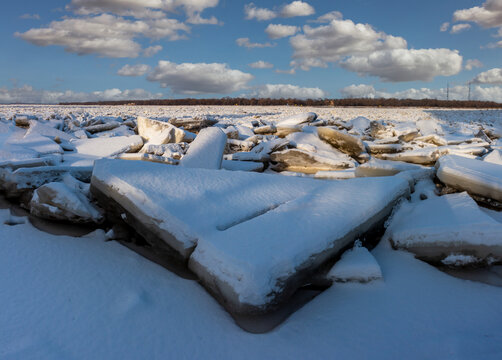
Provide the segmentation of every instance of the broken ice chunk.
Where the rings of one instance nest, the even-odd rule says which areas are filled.
[[[264,164],[261,162],[245,161],[241,161],[223,160],[222,164],[222,168],[226,170],[237,171],[247,171],[262,172],[264,169]]]
[[[424,167],[419,165],[398,161],[383,160],[372,158],[371,160],[359,166],[355,170],[355,175],[358,177],[370,177],[387,176],[391,176],[403,171],[424,169]]]
[[[324,171],[337,170],[355,167],[355,162],[343,153],[327,152],[311,152],[299,149],[289,149],[278,152],[271,153],[270,160],[278,164],[274,166],[274,170],[281,171],[292,171],[313,174],[319,171]]]
[[[185,136],[185,132],[169,123],[156,120],[149,119],[144,117],[137,117],[138,130],[138,134],[146,141],[150,144],[159,145],[170,143],[175,143],[182,142]]]
[[[209,128],[205,128],[200,131],[196,138],[191,144],[185,156],[180,160],[180,166],[194,168],[219,169],[221,168],[222,159],[227,140],[226,134],[220,129],[216,127],[211,127]]]
[[[82,194],[69,187],[65,183],[59,182],[53,182],[44,185],[35,190],[30,205],[30,213],[36,216],[53,220],[62,220],[77,223],[100,223],[103,219],[102,213]]]
[[[502,225],[482,211],[471,197],[466,192],[436,197],[412,204],[406,203],[396,212],[387,230],[386,235],[390,240],[394,247],[407,250],[428,261],[439,262],[451,254],[472,255],[486,262],[490,257],[502,262]]]
[[[365,146],[359,138],[352,136],[348,134],[332,128],[326,127],[321,127],[317,130],[320,139],[328,143],[339,150],[351,156],[357,157],[362,153],[366,152]]]
[[[436,165],[437,169],[437,175],[440,180],[447,185],[454,188],[467,191],[470,193],[493,199],[498,201],[502,201],[502,165],[495,164],[488,162],[462,157],[455,155],[448,155],[440,158]]]
[[[502,165],[502,151],[500,150],[493,150],[492,152],[487,155],[483,158],[483,161],[495,164]]]
[[[384,160],[399,161],[406,162],[423,165],[430,165],[434,164],[441,154],[437,148],[424,148],[421,149],[406,151],[400,153],[390,154],[382,154],[378,155],[379,158]]]
[[[303,113],[291,116],[278,122],[276,125],[278,127],[285,127],[294,126],[306,123],[309,123],[316,120],[318,115],[312,112],[306,112],[308,113]]]

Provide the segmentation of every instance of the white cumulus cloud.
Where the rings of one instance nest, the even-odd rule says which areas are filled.
[[[276,45],[275,44],[267,42],[268,43],[255,43],[251,42],[249,38],[237,38],[236,41],[237,45],[241,47],[252,48],[258,48],[273,47]]]
[[[149,66],[145,64],[138,64],[136,65],[126,65],[122,67],[122,68],[118,70],[117,74],[123,76],[135,77],[136,76],[142,76],[144,75],[151,70],[150,66]]]
[[[163,97],[163,93],[152,93],[143,89],[122,90],[115,88],[102,91],[86,92],[77,92],[70,90],[60,91],[37,89],[25,84],[24,86],[11,88],[0,88],[0,103],[53,104],[63,102],[80,102],[103,101],[136,100],[158,99]]]
[[[286,4],[281,7],[276,7],[272,9],[264,8],[259,8],[253,3],[246,4],[244,7],[245,18],[248,20],[252,20],[265,21],[273,19],[279,17],[287,18],[301,16],[308,16],[314,14],[315,12],[314,8],[309,4],[305,2],[301,1],[293,1],[292,3]]]
[[[125,57],[151,56],[160,50],[159,45],[143,49],[137,39],[146,38],[153,40],[166,39],[170,41],[185,39],[192,28],[186,24],[200,25],[205,24],[222,24],[213,16],[206,18],[201,15],[204,10],[218,5],[219,0],[72,0],[66,9],[73,12],[72,16],[65,16],[60,20],[53,21],[44,27],[33,28],[23,33],[16,33],[15,35],[33,44],[41,46],[55,45],[63,46],[66,51],[81,55],[88,54],[96,54],[100,56],[120,58]],[[185,15],[186,19],[181,21],[176,18],[168,18],[171,13],[176,17]]]
[[[467,9],[463,9],[455,11],[453,17],[455,22],[473,22],[485,28],[502,27],[502,0],[487,0],[481,6],[477,6]]]
[[[252,92],[250,94],[251,97],[269,98],[287,98],[308,99],[312,99],[325,98],[328,94],[319,88],[313,88],[301,87],[296,85],[286,84],[266,84],[257,88]]]
[[[185,12],[189,20],[195,21],[202,19],[199,14],[206,9],[218,6],[219,0],[72,0],[66,8],[71,11],[77,14],[82,15],[98,14],[106,12],[112,13],[123,16],[133,16],[139,18],[147,17],[152,18],[163,18],[166,12],[170,12],[174,13],[181,9]],[[213,23],[212,21],[202,23]],[[191,22],[194,23],[200,23],[202,22]]]
[[[187,32],[191,29],[187,26],[174,19],[154,19],[134,21],[108,14],[80,18],[69,18],[59,21],[54,21],[44,28],[35,28],[22,33],[16,33],[15,35],[33,44],[41,46],[56,45],[63,46],[67,52],[75,53],[80,55],[95,54],[106,57],[118,58],[129,57],[138,57],[142,51],[142,47],[135,39],[139,37],[145,37],[153,39],[167,38],[169,40],[177,40],[184,37],[179,32]]]
[[[249,3],[244,6],[244,8],[245,18],[249,20],[255,19],[259,21],[265,21],[270,20],[276,17],[277,17],[277,15],[275,11],[269,9],[263,8],[257,8],[254,3]]]
[[[158,64],[147,77],[148,81],[157,82],[163,87],[169,87],[173,93],[196,95],[194,94],[228,94],[242,89],[246,87],[248,82],[253,79],[252,75],[238,70],[230,69],[227,64],[217,63],[186,63],[178,64],[167,61],[159,61]]]
[[[445,22],[441,25],[440,30],[441,32],[445,32],[448,31],[449,27],[450,27],[450,23],[449,22]]]
[[[143,50],[143,56],[146,57],[152,57],[163,49],[163,47],[159,45],[154,45],[156,46],[151,46]]]
[[[353,56],[341,62],[341,66],[351,71],[357,72],[361,76],[365,75],[378,76],[381,80],[393,82],[414,81],[430,81],[437,76],[450,76],[459,73],[462,69],[462,58],[457,51],[446,49],[394,49],[386,50],[376,51],[366,56]]]
[[[470,59],[466,61],[465,69],[469,71],[475,68],[480,68],[484,66],[482,62],[477,59]]]
[[[450,32],[451,34],[455,34],[459,33],[463,31],[465,31],[471,28],[471,26],[470,24],[462,23],[461,24],[457,24],[452,26]]]
[[[295,34],[299,31],[299,28],[296,26],[277,24],[269,24],[265,30],[270,39],[277,39],[294,35]]]
[[[337,11],[332,11],[318,17],[317,19],[313,20],[309,20],[309,22],[318,23],[329,23],[333,20],[339,20],[343,19],[343,15],[341,12]]]
[[[357,84],[352,84],[352,85],[345,87],[340,90],[342,97],[349,98],[377,98],[377,93],[375,89],[372,85],[361,84],[355,85]]]
[[[338,62],[342,57],[350,55],[362,55],[369,54],[378,50],[407,48],[407,44],[406,40],[402,38],[375,31],[371,25],[367,24],[356,24],[350,20],[333,20],[327,25],[322,25],[317,27],[303,26],[304,33],[295,36],[289,39],[294,51],[293,57],[295,58],[294,65],[298,66],[306,70],[314,66],[325,67],[328,62]]]
[[[274,65],[268,62],[262,61],[264,60],[261,60],[254,62],[248,65],[252,68],[259,69],[264,69],[273,68],[274,66]]]
[[[27,19],[36,20],[40,20],[40,15],[38,14],[32,14],[26,13],[22,15],[21,14],[20,19]]]
[[[494,68],[487,71],[481,73],[476,76],[472,81],[473,83],[482,84],[502,84],[502,68]]]
[[[410,99],[431,99],[446,100],[448,95],[450,100],[468,100],[469,92],[468,86],[457,86],[446,88],[435,89],[425,88],[412,88],[394,92],[389,92],[375,89],[372,85],[361,84],[357,85],[354,84],[339,90],[343,97],[350,98],[387,98]],[[502,102],[502,87],[499,86],[489,87],[474,86],[471,90],[471,100],[487,101]]]
[[[315,11],[313,7],[307,3],[302,1],[294,1],[289,4],[286,5],[281,9],[280,14],[283,17],[289,18],[290,17],[303,16],[307,16],[311,15],[315,13]]]

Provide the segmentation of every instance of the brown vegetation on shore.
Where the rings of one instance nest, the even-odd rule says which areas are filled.
[[[297,106],[313,106],[317,107],[322,106],[345,107],[422,107],[429,108],[433,107],[450,108],[502,108],[502,103],[483,101],[468,101],[425,99],[418,100],[412,99],[398,99],[392,98],[388,99],[380,98],[375,99],[361,98],[333,99],[309,99],[305,100],[295,99],[247,98],[234,98],[224,97],[222,98],[198,99],[191,98],[179,99],[136,100],[112,101],[90,102],[77,103],[79,102],[59,103],[62,105],[151,105],[160,106],[192,105],[249,106],[278,106],[282,105]]]

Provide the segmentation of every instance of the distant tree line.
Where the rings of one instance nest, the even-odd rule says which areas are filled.
[[[74,102],[60,103],[60,105],[108,105],[171,106],[199,105],[240,106],[277,106],[281,105],[298,106],[323,107],[423,107],[432,108],[436,107],[447,108],[502,108],[502,103],[483,101],[467,101],[447,100],[425,99],[418,100],[412,99],[378,98],[374,99],[362,98],[332,99],[309,99],[303,100],[290,98],[286,99],[258,98],[236,98],[222,97],[224,98],[200,99],[189,98],[181,99],[134,100],[112,101],[86,102]]]

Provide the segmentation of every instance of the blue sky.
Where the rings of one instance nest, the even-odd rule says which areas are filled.
[[[0,103],[21,102],[45,102],[157,98],[244,96],[285,97],[381,97],[444,98],[449,81],[451,98],[467,98],[467,83],[472,82],[472,97],[476,99],[502,101],[502,0],[485,0],[399,1],[395,0],[307,1],[151,0],[27,0],[3,4],[0,16]]]

